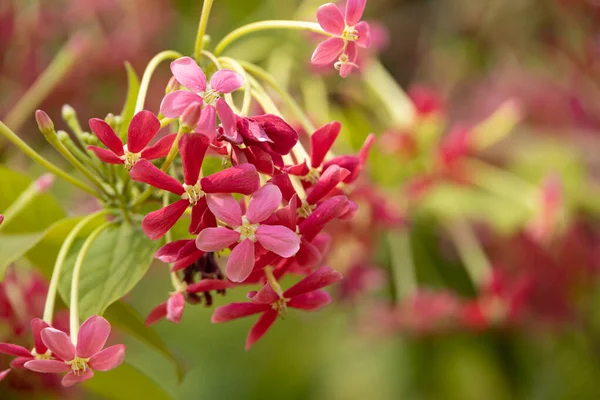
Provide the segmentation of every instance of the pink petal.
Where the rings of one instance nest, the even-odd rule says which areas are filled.
[[[368,23],[363,21],[364,22],[359,22],[355,27],[356,30],[359,37],[357,41],[356,40],[357,45],[361,47],[366,48],[370,47],[371,43],[370,31],[370,27]]]
[[[342,13],[337,5],[333,3],[328,3],[323,5],[318,8],[316,16],[318,21],[320,25],[325,31],[334,35],[339,36],[342,34],[345,27],[345,22]]]
[[[100,160],[106,163],[113,164],[122,164],[125,162],[117,156],[111,151],[95,146],[91,145],[86,147],[87,149],[93,151]]]
[[[260,178],[254,166],[250,164],[244,164],[233,167],[231,167],[201,179],[201,189],[207,193],[237,193],[249,195],[255,192],[260,187]]]
[[[145,110],[143,110],[135,114],[130,123],[128,130],[128,141],[127,146],[129,151],[133,153],[139,153],[147,146],[160,129],[160,123],[157,117],[152,112]]]
[[[280,189],[276,186],[272,184],[266,184],[252,195],[246,214],[247,219],[251,224],[262,222],[271,216],[281,204],[282,196]]]
[[[231,303],[227,305],[217,307],[214,312],[211,318],[211,322],[216,323],[225,322],[263,312],[271,309],[271,305],[249,303],[251,302],[247,302],[243,303]]]
[[[70,371],[71,367],[62,361],[54,360],[32,360],[25,363],[24,367],[29,370],[36,372],[45,373],[58,373]]]
[[[195,61],[189,57],[182,57],[170,63],[171,71],[179,83],[187,88],[196,92],[204,92],[206,89],[206,77],[204,73]]]
[[[236,115],[224,99],[220,98],[217,101],[216,106],[218,113],[223,129],[223,135],[227,137],[233,137],[237,134],[236,121]]]
[[[5,371],[0,372],[0,382],[2,382],[3,378],[4,380],[6,376],[10,373],[11,369],[6,369],[8,370],[3,370]]]
[[[72,371],[65,375],[61,382],[62,386],[66,388],[71,387],[76,384],[81,383],[90,379],[95,375],[92,369],[88,369],[81,375],[75,375],[73,371]]]
[[[72,360],[75,356],[75,349],[68,335],[61,331],[53,328],[47,328],[41,331],[41,337],[44,343],[51,352],[59,358],[66,361]]]
[[[166,318],[167,312],[167,303],[163,302],[151,310],[147,317],[145,321],[146,326],[150,326],[162,319]]]
[[[112,346],[105,349],[91,357],[89,361],[89,365],[93,370],[100,371],[107,371],[115,368],[122,364],[125,354],[126,349],[125,345],[118,345]]]
[[[229,279],[234,282],[242,282],[249,276],[253,269],[255,261],[255,245],[251,240],[245,239],[233,249],[227,262],[226,269],[226,274]]]
[[[320,200],[327,196],[337,185],[350,175],[350,171],[335,165],[328,167],[319,179],[307,197],[306,200],[308,204],[316,204]]]
[[[357,67],[356,63],[357,57],[357,46],[355,42],[349,42],[346,47],[345,52],[348,58],[348,62],[345,62],[340,68],[339,74],[342,78],[346,78],[351,73],[353,69]]]
[[[311,166],[314,168],[318,168],[323,162],[327,153],[331,148],[334,142],[338,136],[341,129],[341,125],[338,121],[334,121],[323,126],[314,132],[310,139],[311,141]]]
[[[114,153],[118,156],[122,156],[124,154],[123,147],[123,143],[120,138],[116,135],[114,131],[106,121],[97,118],[89,119],[89,124],[90,128],[102,143]]]
[[[310,292],[294,297],[288,302],[288,306],[291,307],[310,311],[319,309],[331,303],[331,298],[327,292],[321,290],[318,290]]]
[[[166,319],[174,323],[178,324],[181,320],[184,309],[185,303],[185,299],[183,293],[178,292],[171,296],[169,298],[167,302],[167,314]]]
[[[277,318],[278,314],[276,310],[269,310],[261,315],[257,321],[253,326],[250,331],[246,341],[245,349],[249,350],[254,343],[255,343],[266,334]]]
[[[200,118],[196,127],[196,131],[203,134],[207,135],[212,141],[216,136],[216,128],[217,130],[216,121],[216,111],[215,107],[211,105],[207,105],[202,111]]]
[[[242,211],[240,205],[231,194],[209,194],[207,197],[207,204],[209,208],[215,216],[218,219],[224,222],[233,228],[241,227],[242,221]]]
[[[212,77],[210,81],[210,85],[212,89],[218,92],[223,93],[230,93],[241,88],[244,83],[243,77],[239,74],[235,72],[230,70],[223,69],[217,71]]]
[[[256,237],[258,241],[264,248],[285,258],[289,258],[298,252],[300,245],[300,238],[292,230],[280,225],[263,225],[265,224],[259,226],[256,232]]]
[[[345,21],[347,25],[352,26],[356,25],[360,20],[363,14],[366,4],[366,0],[348,0],[346,5],[345,16]]]
[[[136,181],[146,183],[154,187],[168,191],[181,196],[185,191],[181,183],[172,177],[166,174],[156,167],[149,161],[142,159],[135,163],[130,172],[131,178]]]
[[[252,296],[251,301],[258,304],[270,304],[280,299],[280,297],[273,289],[270,284],[267,283],[257,292]]]
[[[289,201],[289,204],[285,207],[276,211],[276,215],[278,220],[280,224],[288,228],[293,231],[297,230],[296,229],[298,216],[297,211],[301,203],[296,194],[295,193]]]
[[[82,324],[78,334],[78,338],[77,342],[76,351],[77,356],[81,358],[88,358],[99,352],[105,345],[111,331],[111,327],[108,321],[102,317],[98,316],[91,316]]]
[[[216,228],[206,228],[199,233],[196,239],[196,245],[198,249],[207,252],[219,251],[229,247],[232,244],[238,241],[240,237],[239,233],[230,229],[222,227]]]
[[[28,357],[18,357],[14,359],[10,362],[10,367],[14,369],[20,368],[24,368],[24,365],[28,362],[34,359],[30,356]]]
[[[165,263],[171,263],[175,262],[178,258],[179,252],[191,241],[186,239],[182,239],[167,243],[157,250],[154,257],[159,260]]]
[[[30,357],[31,359],[31,355],[30,351],[25,348],[21,346],[9,343],[0,343],[0,353],[3,354],[19,357]]]
[[[315,50],[311,58],[311,63],[315,65],[328,65],[334,62],[338,58],[344,47],[344,41],[340,38],[336,37],[332,37],[320,43]]]
[[[194,185],[198,182],[200,171],[206,150],[208,149],[210,142],[209,138],[205,135],[196,133],[182,135],[179,141],[179,152],[180,154],[184,172],[184,182],[188,185]]]
[[[186,290],[189,293],[194,293],[214,291],[222,290],[231,288],[237,286],[233,283],[225,280],[213,279],[204,279],[199,282],[189,285]]]
[[[203,100],[198,94],[191,92],[182,90],[178,90],[167,94],[162,100],[160,108],[162,114],[170,118],[178,118],[190,105],[195,103],[202,104]]]
[[[290,288],[284,292],[284,297],[289,298],[293,298],[300,295],[317,290],[330,285],[344,278],[342,274],[327,266],[324,266],[319,268]]]
[[[207,196],[203,196],[192,208],[191,219],[188,232],[193,235],[197,234],[203,229],[209,227],[213,227],[217,226],[216,219],[214,215],[207,205]]]
[[[160,238],[170,230],[172,226],[176,223],[183,214],[189,205],[189,201],[182,199],[166,207],[150,213],[144,217],[142,224],[142,228],[144,232],[150,239],[155,240]]]
[[[174,133],[166,136],[162,138],[153,145],[145,149],[141,153],[141,157],[148,160],[152,160],[164,157],[166,157],[170,151],[178,134]]]

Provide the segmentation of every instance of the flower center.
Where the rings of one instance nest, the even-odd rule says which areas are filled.
[[[185,192],[181,197],[183,199],[188,199],[191,205],[196,205],[199,200],[205,195],[200,186],[199,180],[195,185],[191,185],[183,184]]]
[[[214,105],[216,101],[220,96],[219,92],[216,91],[212,89],[207,89],[204,94],[203,98],[205,103],[208,105]]]
[[[76,376],[81,376],[86,372],[89,367],[88,366],[89,358],[87,359],[80,358],[76,356],[75,356],[73,360],[66,362],[69,366],[70,365],[73,372]]]
[[[272,303],[271,304],[272,309],[277,311],[279,316],[283,319],[287,314],[287,303],[291,300],[289,299],[284,297],[280,297],[280,298]]]
[[[308,173],[303,177],[301,179],[313,185],[317,183],[321,175],[320,169],[310,168]]]
[[[253,243],[257,241],[255,233],[260,224],[251,224],[248,220],[246,216],[242,216],[242,225],[234,230],[240,233],[240,242],[246,239],[250,239]]]
[[[342,53],[339,58],[337,62],[333,66],[338,70],[339,70],[345,65],[350,65],[358,69],[358,65],[355,63],[350,61],[348,56],[346,53]]]
[[[357,30],[352,26],[346,26],[340,37],[344,40],[347,41],[355,41],[359,39],[359,35]]]
[[[125,166],[127,170],[131,170],[131,169],[136,162],[141,158],[141,153],[133,153],[129,151],[128,150],[127,145],[123,145],[124,155],[119,158],[124,161]]]
[[[305,202],[307,201],[303,201],[301,206],[297,209],[297,213],[299,217],[306,218],[308,218],[312,213],[312,212],[316,207],[316,205],[312,205]]]

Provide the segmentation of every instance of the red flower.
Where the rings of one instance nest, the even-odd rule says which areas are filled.
[[[96,146],[88,146],[88,149],[93,151],[102,161],[112,164],[124,164],[130,170],[136,162],[141,159],[151,160],[165,157],[168,153],[176,137],[176,133],[164,137],[151,147],[147,147],[150,142],[156,135],[160,129],[160,123],[156,116],[149,111],[143,110],[136,114],[131,121],[128,130],[128,143],[125,145],[106,121],[96,118],[90,119],[89,123],[91,130],[95,133],[98,138],[109,150],[104,149]]]
[[[208,226],[215,226],[214,218],[207,207],[205,193],[238,193],[248,195],[256,191],[260,183],[260,179],[254,166],[246,164],[226,169],[199,180],[200,171],[204,156],[209,145],[209,138],[202,134],[187,134],[182,136],[179,142],[179,147],[184,173],[184,180],[183,184],[160,170],[146,160],[141,160],[135,164],[131,171],[132,179],[149,184],[160,189],[166,190],[180,196],[181,199],[162,209],[152,212],[146,216],[142,222],[142,227],[146,235],[153,240],[160,238],[172,227],[183,214],[190,204],[192,208],[192,215],[189,229],[190,233],[196,233]]]
[[[320,309],[331,302],[330,296],[320,289],[330,285],[342,279],[342,275],[329,267],[324,266],[316,270],[279,295],[268,283],[262,289],[251,297],[250,302],[240,303],[232,303],[228,305],[217,307],[211,319],[213,323],[220,323],[260,313],[262,314],[249,333],[246,343],[246,351],[267,332],[274,322],[278,315],[284,315],[289,307],[310,311]]]

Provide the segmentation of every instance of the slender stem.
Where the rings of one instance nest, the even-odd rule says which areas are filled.
[[[17,131],[39,105],[65,76],[76,61],[79,51],[75,41],[81,41],[82,37],[74,37],[62,48],[48,66],[19,100],[14,106],[5,118],[6,124]]]
[[[243,26],[231,32],[218,43],[215,49],[215,53],[217,56],[223,53],[226,48],[235,41],[248,34],[268,30],[277,30],[281,29],[310,31],[313,32],[328,36],[335,36],[324,31],[318,23],[313,22],[297,21],[274,20],[253,23]]]
[[[75,178],[46,159],[34,150],[17,136],[13,131],[8,128],[5,124],[0,121],[0,134],[4,136],[34,161],[42,166],[51,172],[84,191],[98,198],[101,197],[98,191],[79,180]]]
[[[174,122],[177,121],[177,118],[165,118],[167,117],[160,119],[160,124],[161,128],[163,128],[168,125],[169,125]]]
[[[199,24],[196,38],[194,54],[195,58],[197,62],[200,60],[202,53],[204,42],[204,38],[212,5],[214,0],[204,0]]]
[[[240,115],[245,116],[249,113],[252,98],[251,93],[251,84],[248,78],[248,75],[246,71],[239,62],[232,58],[226,57],[222,57],[219,59],[231,67],[231,68],[242,76],[244,81],[244,85],[241,89],[244,91],[244,95],[241,109],[239,112]]]
[[[388,240],[391,259],[391,266],[393,282],[394,282],[396,301],[399,301],[414,294],[417,288],[417,281],[415,271],[415,267],[412,255],[409,231],[404,229],[400,231],[388,233]]]
[[[272,289],[281,297],[283,297],[283,291],[279,283],[275,277],[273,273],[273,268],[272,266],[268,266],[264,268],[264,270],[267,280]]]
[[[135,108],[135,114],[143,110],[145,101],[151,78],[158,65],[164,61],[171,59],[176,59],[182,57],[180,53],[171,50],[167,50],[159,53],[151,59],[145,70],[141,81]]]
[[[97,217],[108,213],[108,210],[102,210],[84,218],[79,222],[74,227],[66,238],[61,247],[55,263],[48,291],[43,316],[43,320],[49,324],[52,324],[56,295],[57,293],[59,280],[63,265],[67,255],[74,241],[85,226],[91,221]]]
[[[17,198],[3,213],[4,219],[4,223],[0,225],[0,231],[11,222],[10,221],[25,209],[38,195],[42,193],[38,181],[34,181],[28,186],[26,190],[21,193]]]
[[[474,285],[480,287],[490,275],[492,267],[471,226],[465,220],[459,219],[448,224],[449,229],[458,251],[463,261],[465,267]]]
[[[77,345],[77,337],[80,324],[79,321],[79,298],[78,294],[79,290],[79,283],[82,266],[85,258],[95,239],[109,226],[115,222],[108,221],[95,229],[85,240],[78,254],[74,267],[71,284],[70,305],[70,331],[72,344]]]

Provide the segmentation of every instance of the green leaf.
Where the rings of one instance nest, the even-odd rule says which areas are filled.
[[[174,397],[169,394],[163,387],[130,364],[124,363],[119,367],[107,372],[99,372],[95,374],[93,378],[83,383],[84,387],[91,392],[109,400],[153,399],[154,400],[172,400]]]
[[[135,71],[130,63],[126,62],[125,67],[127,72],[128,86],[128,93],[121,114],[121,122],[119,135],[121,138],[125,138],[129,124],[134,115],[136,102],[140,87],[140,83]]]
[[[155,350],[173,363],[176,368],[179,380],[182,381],[187,371],[186,367],[177,359],[173,355],[169,350],[164,342],[161,338],[152,328],[145,326],[143,319],[135,309],[123,301],[119,301],[112,304],[106,311],[104,315],[111,323],[115,327],[126,333]]]
[[[140,281],[147,271],[151,263],[158,244],[148,239],[140,229],[125,223],[116,227],[111,227],[102,232],[89,249],[82,267],[79,285],[79,299],[80,315],[83,320],[92,315],[102,315],[108,307],[128,293]],[[66,304],[69,304],[71,285],[71,277],[76,259],[83,242],[83,238],[75,242],[67,257],[59,283],[59,291]]]
[[[30,234],[6,235],[0,235],[0,282],[4,279],[5,272],[8,265],[22,257],[29,249],[36,245],[39,240],[43,237],[44,233],[32,233]]]

